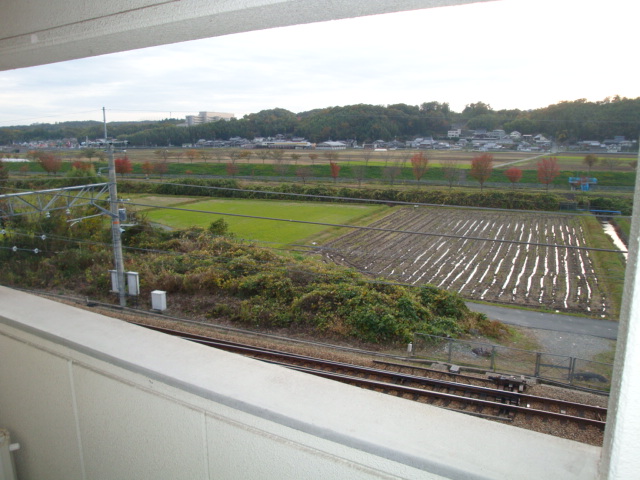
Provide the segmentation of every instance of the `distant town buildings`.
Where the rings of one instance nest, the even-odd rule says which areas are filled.
[[[235,118],[235,114],[231,113],[219,112],[210,112],[202,111],[197,115],[186,115],[186,123],[182,126],[191,126],[217,121],[222,120],[229,121],[233,118]]]

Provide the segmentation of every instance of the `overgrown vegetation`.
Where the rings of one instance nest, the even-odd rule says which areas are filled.
[[[591,256],[596,271],[606,273],[598,279],[607,295],[609,304],[613,310],[611,316],[613,318],[617,318],[619,314],[619,306],[621,305],[623,292],[625,269],[625,262],[622,254],[613,252],[604,252],[593,249]],[[587,244],[594,248],[609,249],[613,247],[611,240],[603,231],[602,227],[596,217],[586,216],[581,218],[587,238]]]
[[[410,341],[415,331],[438,335],[458,336],[472,329],[491,335],[507,335],[507,330],[483,315],[469,311],[459,296],[428,285],[420,288],[412,288],[377,282],[347,268],[327,264],[313,258],[293,258],[216,234],[227,231],[223,221],[218,221],[208,229],[194,228],[177,232],[160,231],[141,221],[122,235],[126,248],[126,269],[140,272],[141,299],[149,298],[151,290],[165,290],[174,311],[200,318],[228,321],[259,329],[286,329],[293,333],[305,333],[324,338],[382,344],[404,343]],[[67,291],[103,300],[109,297],[111,257],[108,231],[100,218],[90,219],[70,227],[63,214],[30,222],[18,216],[4,222],[5,233],[0,239],[0,257],[5,267],[0,272],[0,282],[6,285]],[[11,248],[19,244],[17,252]]]

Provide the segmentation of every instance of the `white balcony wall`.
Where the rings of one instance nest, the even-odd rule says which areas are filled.
[[[516,471],[519,478],[594,479],[600,449],[337,383],[184,341],[93,313],[0,287],[0,426],[6,427],[21,447],[14,455],[20,480],[128,479],[240,479],[509,478]]]

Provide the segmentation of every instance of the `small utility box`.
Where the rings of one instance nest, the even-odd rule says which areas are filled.
[[[139,276],[138,272],[128,271],[130,272],[126,272],[126,276],[128,288],[128,296],[138,296],[140,291],[139,286]]]
[[[115,293],[119,293],[118,284],[118,278],[117,271],[115,270],[109,270],[111,277],[111,284],[112,284],[111,288],[111,292]]]
[[[158,311],[163,311],[167,309],[166,302],[166,291],[153,290],[151,293],[152,309]]]

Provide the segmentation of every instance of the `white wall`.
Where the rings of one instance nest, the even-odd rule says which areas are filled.
[[[509,478],[516,471],[519,478],[595,479],[599,449],[333,382],[191,343],[88,312],[0,287],[0,426],[6,427],[22,448],[14,454],[20,480],[131,479],[238,479]]]

